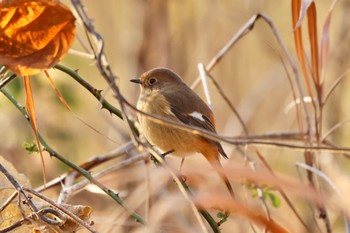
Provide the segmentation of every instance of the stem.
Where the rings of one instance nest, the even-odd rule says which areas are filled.
[[[48,145],[47,143],[41,135],[39,132],[39,139],[41,143],[49,154],[73,169],[77,171],[92,183],[96,185],[113,199],[120,205],[135,219],[139,222],[143,224],[146,224],[145,220],[138,214],[131,209],[127,205],[123,199],[119,197],[119,194],[115,193],[93,178],[93,176],[87,171],[76,165],[68,160],[63,156],[61,155]],[[15,106],[24,116],[29,123],[30,123],[30,121],[28,113],[26,109],[8,92],[4,89],[0,89],[0,92],[4,94]]]
[[[117,116],[121,119],[123,119],[123,117],[122,112],[111,104],[106,100],[104,98],[101,94],[101,90],[98,90],[95,88],[80,76],[76,71],[65,66],[61,64],[58,64],[53,67],[67,74],[80,84],[87,90],[99,101],[102,106],[102,108],[106,109],[111,113]],[[128,122],[132,130],[138,135],[139,133],[138,129],[136,127],[134,122],[130,120],[128,120]]]

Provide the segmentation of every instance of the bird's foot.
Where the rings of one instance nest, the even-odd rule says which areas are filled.
[[[150,160],[151,158],[151,162],[152,160],[156,166],[160,166],[161,162],[157,160],[157,158],[155,156],[151,155]],[[172,149],[174,150],[171,150],[161,154],[160,155],[164,160],[166,155],[167,157],[167,155],[172,153],[176,150]]]

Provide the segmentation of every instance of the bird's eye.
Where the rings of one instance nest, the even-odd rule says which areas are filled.
[[[154,78],[150,78],[148,81],[148,82],[150,85],[154,85],[157,81],[158,80]]]

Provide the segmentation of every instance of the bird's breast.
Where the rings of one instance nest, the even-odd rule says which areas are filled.
[[[138,117],[141,128],[142,133],[151,144],[157,146],[161,151],[166,152],[173,150],[175,150],[175,152],[171,154],[183,157],[191,154],[199,150],[192,145],[197,145],[198,136],[177,128],[164,124],[157,122],[142,114],[138,112]],[[176,116],[172,113],[170,104],[167,101],[164,96],[159,93],[155,92],[156,93],[147,93],[140,96],[137,106],[138,109],[146,113],[158,116],[171,120],[175,121],[180,122]]]
[[[166,117],[169,115],[173,115],[169,104],[166,100],[164,96],[162,95],[157,91],[153,91],[151,92],[143,92],[140,96],[137,106],[138,109],[149,114],[151,114]]]

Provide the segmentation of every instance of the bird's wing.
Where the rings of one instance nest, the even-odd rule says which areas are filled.
[[[189,113],[180,112],[179,110],[173,107],[171,107],[171,110],[174,115],[183,123],[189,125],[194,126],[205,129],[212,132],[216,132],[213,124],[209,117],[201,113],[196,111]]]
[[[182,97],[177,96],[177,98],[173,100],[170,96],[171,101],[169,101],[170,105],[170,109],[175,116],[179,120],[183,123],[192,126],[194,126],[216,133],[214,120],[213,115],[211,111],[207,105],[197,96],[180,96]],[[209,141],[217,146],[219,152],[224,158],[228,158],[222,147],[220,143],[211,139],[205,138],[208,142]],[[189,105],[191,106],[190,110],[183,107],[188,105],[184,105],[185,101],[191,101],[198,104]],[[196,101],[193,101],[194,99],[195,97]]]

